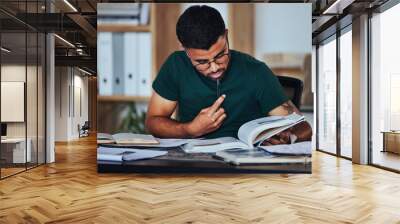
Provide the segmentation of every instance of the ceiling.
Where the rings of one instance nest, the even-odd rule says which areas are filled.
[[[45,0],[0,0],[0,25],[3,33],[8,33],[1,38],[4,38],[3,44],[7,42],[13,43],[11,47],[16,49],[14,54],[25,54],[23,46],[25,39],[18,38],[16,33],[27,30],[43,32],[54,32],[62,38],[76,46],[73,48],[59,38],[55,38],[56,50],[56,63],[60,65],[67,64],[80,66],[80,63],[93,71],[96,71],[96,34],[97,14],[96,9],[97,3],[108,2],[138,2],[136,1],[91,0],[50,0],[46,9]],[[353,15],[378,6],[388,0],[269,0],[261,2],[277,3],[312,3],[313,40],[323,34],[339,20],[348,15]],[[338,11],[332,10],[328,13],[323,13],[334,4]],[[30,43],[28,46],[28,54],[32,51]],[[48,13],[51,7],[54,13]],[[248,1],[251,2],[259,2],[261,1]]]

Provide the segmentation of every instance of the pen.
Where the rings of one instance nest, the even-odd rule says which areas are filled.
[[[220,97],[219,83],[220,81],[221,80],[217,79],[217,98]]]

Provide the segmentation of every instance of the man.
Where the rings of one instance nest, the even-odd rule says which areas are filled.
[[[175,52],[171,54],[161,68],[153,84],[154,91],[150,99],[146,121],[146,128],[155,136],[167,138],[195,138],[200,137],[213,138],[227,136],[237,137],[237,132],[240,126],[248,121],[270,115],[287,115],[294,112],[300,113],[285,95],[279,82],[268,67],[262,62],[246,54],[229,49],[228,36],[228,31],[219,12],[213,8],[206,6],[192,6],[183,13],[178,20],[176,28],[177,36],[184,50]],[[307,122],[303,122],[271,139],[265,144],[284,144],[290,142],[290,136],[302,141],[311,139],[311,128]],[[178,120],[172,119],[171,116],[177,107]]]

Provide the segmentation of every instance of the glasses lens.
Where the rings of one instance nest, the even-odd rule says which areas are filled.
[[[202,70],[206,70],[210,67],[210,63],[206,63],[204,64],[200,64],[196,66],[198,68],[196,69]]]
[[[221,64],[224,63],[228,55],[229,54],[224,54],[219,57],[215,59],[215,61],[217,64]]]

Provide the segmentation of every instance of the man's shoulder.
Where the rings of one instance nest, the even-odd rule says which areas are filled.
[[[265,75],[265,73],[271,73],[270,69],[265,62],[261,61],[246,53],[245,53],[238,51],[233,50],[232,53],[233,58],[234,56],[234,61],[242,68],[240,69],[245,69],[245,71],[250,73],[252,74],[261,75]]]
[[[185,52],[183,51],[175,51],[171,53],[170,54],[167,58],[164,63],[164,65],[170,68],[170,71],[175,71],[184,68],[190,68],[190,60],[189,62]]]
[[[246,53],[235,50],[231,50],[233,59],[237,61],[240,64],[248,66],[248,68],[252,69],[261,67],[267,65],[262,61],[261,61]]]
[[[176,51],[172,52],[168,57],[168,60],[174,60],[181,59],[185,57],[186,57],[186,55],[184,51]]]

